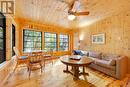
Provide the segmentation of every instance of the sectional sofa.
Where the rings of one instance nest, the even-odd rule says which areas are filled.
[[[89,65],[89,67],[100,71],[106,74],[116,78],[119,79],[120,79],[124,78],[127,73],[128,67],[128,62],[127,64],[128,58],[126,56],[122,56],[113,54],[104,54],[100,52],[90,51],[74,50],[74,55],[80,55],[85,57],[90,58],[94,60],[94,62]]]

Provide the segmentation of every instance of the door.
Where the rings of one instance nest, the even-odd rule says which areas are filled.
[[[1,12],[0,15],[0,63],[4,62],[6,60],[5,56],[6,52],[6,47],[5,49],[6,45],[6,43],[5,40],[6,42],[5,37],[6,37],[5,34],[6,30],[5,32],[6,26],[6,22],[5,17]]]
[[[12,56],[16,55],[15,54],[13,48],[15,45],[15,27],[12,23]]]

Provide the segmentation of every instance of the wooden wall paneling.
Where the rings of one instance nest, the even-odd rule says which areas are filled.
[[[101,20],[89,26],[83,27],[85,28],[81,28],[79,29],[80,33],[79,31],[79,36],[84,36],[84,40],[82,41],[81,46],[80,44],[81,49],[85,50],[89,50],[98,51],[105,53],[117,54],[124,55],[129,57],[129,66],[130,64],[130,52],[129,48],[130,44],[129,46],[130,38],[130,25],[129,27],[130,21],[130,11],[127,11],[127,12],[116,15],[114,15],[103,20]],[[94,44],[91,43],[91,36],[94,34],[98,34],[100,33],[105,33],[106,37],[106,43],[102,45]],[[85,42],[87,45],[86,47],[84,44]],[[130,73],[130,69],[129,67],[129,71]]]

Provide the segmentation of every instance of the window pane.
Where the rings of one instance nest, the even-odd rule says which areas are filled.
[[[44,37],[49,37],[51,35],[48,33],[43,34],[46,36]]]
[[[24,36],[24,40],[27,41],[33,41],[33,37],[29,36]]]
[[[41,47],[41,43],[34,42],[35,49],[36,48],[40,48]]]
[[[25,32],[24,30],[24,35],[28,35],[27,36],[29,35],[29,31],[27,29]]]
[[[0,50],[3,50],[3,39],[0,39]]]
[[[33,42],[24,42],[24,47],[33,47]]]
[[[41,36],[41,32],[34,32],[34,36]]]
[[[31,36],[33,36],[33,31],[29,30],[24,30],[24,35]]]
[[[34,41],[41,42],[41,38],[40,38],[37,36],[37,37],[32,37]],[[41,37],[41,36],[40,36]]]
[[[45,33],[44,36],[45,34],[44,38],[45,42],[44,40],[44,49],[47,51],[52,51],[50,50],[56,51],[57,49],[57,34],[51,33]]]
[[[3,30],[1,26],[0,29],[0,38],[3,38]]]
[[[29,30],[24,30],[24,52],[27,52],[35,50],[41,50],[42,48],[42,33],[40,32]]]
[[[68,35],[65,35],[61,34],[60,37],[60,44],[59,48],[60,46],[59,50],[62,51],[67,51],[68,49],[69,43],[69,39]]]

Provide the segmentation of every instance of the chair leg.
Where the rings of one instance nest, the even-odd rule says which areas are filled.
[[[45,67],[45,60],[44,62],[44,69]]]
[[[29,67],[27,67],[27,71],[29,71]]]
[[[52,66],[54,63],[53,58],[51,61],[52,61]]]
[[[18,65],[18,64],[17,62],[13,72],[15,72],[16,69]]]
[[[30,67],[29,70],[29,78],[30,80],[31,71]]]
[[[41,70],[41,74],[42,72],[42,64],[40,62]]]

